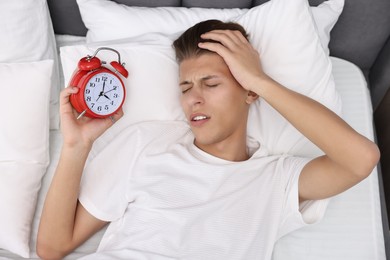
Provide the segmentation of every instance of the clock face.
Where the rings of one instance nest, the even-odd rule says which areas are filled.
[[[104,72],[93,75],[86,83],[84,93],[85,102],[89,109],[96,114],[104,116],[114,113],[121,105],[123,101],[124,97],[124,88],[122,83],[119,78],[112,74]]]

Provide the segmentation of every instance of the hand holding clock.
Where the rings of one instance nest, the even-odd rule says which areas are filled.
[[[60,107],[61,129],[63,137],[63,143],[57,167],[47,194],[41,218],[37,240],[39,251],[48,257],[61,258],[78,246],[90,236],[105,226],[107,222],[97,219],[92,215],[79,203],[78,198],[83,170],[94,141],[123,116],[122,106],[125,99],[125,87],[120,77],[126,78],[128,74],[120,60],[119,52],[109,48],[99,48],[93,56],[88,56],[81,59],[66,88],[60,93]],[[107,69],[96,55],[99,50],[112,50],[118,54],[118,61],[112,61],[110,64],[113,70]],[[105,90],[117,87],[117,90],[106,94]],[[105,96],[97,101],[100,96]]]
[[[67,87],[61,92],[60,97],[60,106],[61,128],[63,135],[65,145],[69,145],[73,147],[78,145],[90,147],[94,141],[110,127],[112,126],[114,122],[120,119],[123,115],[123,110],[119,109],[116,113],[112,115],[113,119],[109,118],[98,119],[86,117],[81,117],[80,119],[76,119],[78,114],[75,110],[71,104],[69,100],[70,95],[75,94],[80,90],[76,87]]]

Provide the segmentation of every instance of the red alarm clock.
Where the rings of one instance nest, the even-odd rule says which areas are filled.
[[[120,56],[119,52],[111,48],[106,47],[102,47],[97,49],[93,55],[82,58],[78,63],[78,67],[70,81],[69,86],[74,86],[79,88],[79,92],[70,96],[70,102],[75,109],[79,114],[78,118],[80,118],[84,115],[91,118],[104,118],[109,117],[116,113],[122,106],[125,99],[126,93],[124,84],[119,75],[119,74],[126,78],[128,77],[128,71],[124,68],[124,64],[120,60]],[[107,50],[115,52],[118,56],[118,61],[109,62],[113,69],[112,70],[104,66],[105,62],[96,57],[97,53],[101,50]]]

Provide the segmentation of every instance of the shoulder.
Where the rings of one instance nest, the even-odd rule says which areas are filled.
[[[293,156],[291,155],[283,155],[279,157],[278,162],[281,168],[282,169],[291,173],[292,172],[296,172],[299,174],[304,166],[313,159],[310,158]]]
[[[283,175],[291,176],[292,175],[297,175],[298,178],[301,172],[304,167],[304,166],[312,160],[311,158],[300,157],[289,155],[282,155],[277,157],[276,164],[277,170]]]
[[[283,184],[288,186],[293,185],[298,185],[299,179],[304,167],[312,160],[311,158],[288,156],[285,155],[278,158],[277,163],[277,167],[276,171],[280,176]]]
[[[302,171],[306,164],[310,162],[311,158],[298,157],[290,155],[285,154],[277,155],[270,155],[265,152],[262,153],[257,151],[254,155],[255,160],[257,161],[257,165],[261,166],[263,171],[272,174],[273,178],[278,179],[284,183],[294,182],[298,181],[300,175]]]

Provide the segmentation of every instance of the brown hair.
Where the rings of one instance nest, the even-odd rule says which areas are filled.
[[[206,20],[195,25],[186,30],[180,37],[173,42],[173,46],[175,50],[176,56],[177,61],[180,63],[184,60],[192,57],[196,57],[202,54],[206,53],[210,53],[210,51],[203,49],[199,48],[198,45],[199,42],[213,42],[215,41],[202,39],[200,36],[205,33],[214,30],[239,30],[248,40],[248,35],[245,30],[242,26],[236,23],[230,22],[223,22],[219,20]]]

